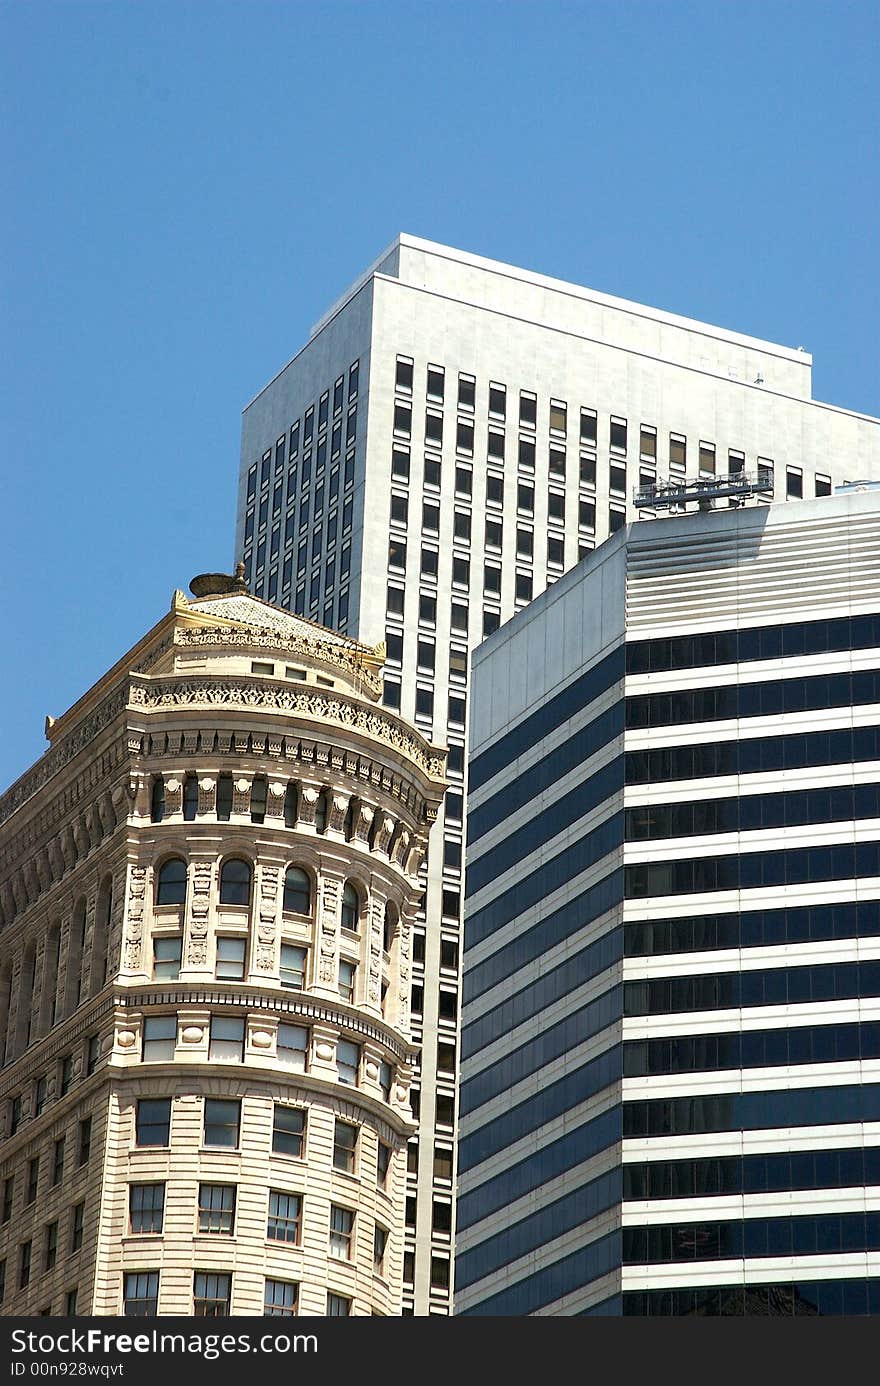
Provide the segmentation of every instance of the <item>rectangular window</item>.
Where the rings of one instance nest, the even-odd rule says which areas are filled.
[[[815,494],[817,497],[830,495],[832,492],[831,480],[830,476],[819,474],[815,474]]]
[[[505,419],[506,415],[506,385],[490,382],[488,408],[490,417]]]
[[[564,521],[565,511],[565,493],[552,490],[548,492],[548,518],[551,520]]]
[[[612,463],[609,468],[609,485],[612,492],[625,495],[626,491],[626,470],[625,465],[616,465]]]
[[[341,960],[339,966],[339,989],[341,1000],[353,1005],[355,998],[356,966],[353,962],[346,960]]]
[[[124,1274],[123,1293],[123,1316],[157,1316],[158,1307],[159,1271],[136,1271]]]
[[[445,388],[445,372],[443,367],[428,365],[427,370],[427,380],[426,391],[428,398],[443,401]]]
[[[515,592],[516,600],[521,601],[531,601],[533,592],[533,581],[531,573],[525,573],[517,572],[515,580]]]
[[[455,489],[456,495],[470,498],[472,494],[472,469],[466,465],[457,465],[455,469]]]
[[[517,508],[520,513],[532,514],[534,510],[534,487],[531,483],[519,482],[517,488]]]
[[[473,454],[474,430],[473,421],[460,419],[457,421],[456,438],[456,449],[466,455]]]
[[[475,404],[475,379],[473,376],[460,374],[458,382],[458,405],[461,410],[473,411]]]
[[[470,569],[470,560],[465,557],[453,555],[452,576],[453,585],[467,587],[469,583]]]
[[[45,1075],[39,1078],[36,1084],[34,1103],[34,1115],[39,1116],[45,1107],[48,1093],[48,1081]]]
[[[408,481],[409,477],[410,459],[410,454],[408,449],[397,444],[392,451],[392,477],[398,480]]]
[[[670,434],[669,441],[669,457],[670,467],[681,470],[686,467],[687,452],[687,442],[685,436],[674,434]]]
[[[417,687],[416,691],[415,708],[416,716],[429,718],[433,716],[434,695],[432,688]]]
[[[391,1160],[391,1148],[387,1145],[380,1141],[378,1145],[377,1162],[377,1183],[378,1187],[382,1188],[386,1187]]]
[[[75,1288],[67,1292],[65,1299],[65,1317],[75,1317],[77,1313],[78,1290]],[[0,1298],[2,1298],[2,1289],[0,1289]]]
[[[180,935],[155,937],[153,941],[153,979],[161,979],[176,980],[179,976],[182,953],[182,939]]]
[[[307,948],[297,945],[282,943],[281,948],[280,975],[281,985],[294,990],[304,990],[306,979],[307,955]]]
[[[453,535],[455,540],[464,544],[469,544],[471,537],[471,515],[469,511],[455,509]]]
[[[518,527],[516,549],[517,557],[522,558],[533,558],[533,531],[522,527]]]
[[[803,498],[803,472],[798,468],[788,467],[786,470],[786,492],[787,498]]]
[[[551,399],[550,404],[549,425],[551,432],[565,434],[567,430],[567,406],[565,402]]]
[[[245,975],[245,961],[246,939],[239,937],[232,937],[222,936],[217,938],[216,953],[216,965],[215,974],[218,979],[229,980],[243,980]]]
[[[534,471],[535,463],[535,441],[531,438],[520,438],[518,442],[518,463],[520,468],[529,471]]]
[[[434,1151],[433,1172],[434,1179],[451,1182],[453,1173],[453,1151],[448,1148],[437,1146]]]
[[[557,444],[551,444],[549,448],[548,463],[549,476],[557,478],[564,479],[566,474],[566,453],[565,448]]]
[[[519,416],[520,426],[535,428],[536,424],[536,396],[530,392],[520,391]]]
[[[439,489],[441,482],[441,465],[439,460],[426,457],[424,461],[424,485],[428,488]]]
[[[307,1068],[309,1037],[308,1027],[286,1024],[279,1024],[277,1039],[277,1057],[280,1064],[291,1071],[305,1072]]]
[[[373,1263],[375,1273],[382,1275],[384,1268],[384,1260],[389,1234],[387,1229],[376,1223],[374,1231],[374,1242]]]
[[[92,1123],[92,1117],[83,1118],[79,1123],[78,1132],[78,1165],[82,1166],[88,1162],[90,1154]]]
[[[578,521],[580,528],[595,529],[595,502],[591,500],[581,499],[579,505]]]
[[[452,601],[451,606],[451,631],[467,634],[468,628],[468,606],[461,602]]]
[[[61,1181],[63,1177],[65,1153],[65,1137],[60,1137],[54,1142],[53,1159],[53,1173],[52,1180],[53,1186],[57,1186]]]
[[[194,1275],[193,1290],[193,1317],[225,1317],[230,1315],[231,1289],[231,1274],[196,1271]]]
[[[610,423],[610,447],[612,451],[626,451],[627,445],[627,422],[625,419],[612,415]]]
[[[339,1082],[348,1085],[357,1085],[358,1081],[360,1062],[360,1046],[350,1041],[340,1039],[337,1044],[337,1073]]]
[[[129,1189],[129,1225],[132,1234],[157,1234],[163,1231],[165,1183],[151,1183],[149,1184],[130,1184]]]
[[[49,1271],[54,1268],[57,1259],[58,1237],[58,1221],[56,1220],[46,1225],[44,1235],[44,1258],[43,1267],[44,1271]]]
[[[225,1061],[244,1062],[245,1022],[243,1018],[212,1016],[210,1026],[209,1058]]]
[[[404,358],[398,357],[396,364],[395,387],[398,390],[407,393],[412,393],[413,381],[413,362],[411,358]]]
[[[177,1031],[177,1020],[176,1015],[145,1018],[143,1025],[142,1062],[161,1062],[174,1060]]]
[[[487,518],[485,525],[485,547],[491,549],[501,549],[503,538],[503,523],[501,519],[496,520]]]
[[[405,571],[406,565],[406,541],[402,539],[392,539],[389,544],[389,551],[388,562],[390,568]]]
[[[357,1138],[357,1127],[336,1119],[334,1131],[333,1160],[333,1165],[335,1169],[348,1173],[354,1173]]]
[[[39,1180],[39,1157],[35,1157],[28,1162],[28,1170],[26,1200],[28,1206],[36,1200]]]
[[[297,1315],[298,1295],[298,1285],[294,1282],[271,1279],[266,1278],[265,1282],[263,1316],[293,1316]]]
[[[329,1252],[331,1259],[350,1260],[351,1256],[352,1240],[355,1215],[353,1211],[336,1205],[331,1205],[331,1214]]]
[[[198,1202],[198,1230],[201,1235],[233,1235],[236,1199],[236,1185],[218,1185],[201,1183],[199,1187]]]
[[[439,532],[439,523],[440,511],[438,503],[430,501],[424,501],[422,509],[422,527],[423,531],[433,535]]]
[[[640,429],[640,456],[646,459],[656,460],[656,429],[649,426],[642,425]]]
[[[267,1230],[266,1235],[269,1240],[298,1244],[300,1240],[302,1212],[302,1197],[298,1194],[270,1189],[269,1196]]]
[[[715,445],[709,442],[700,441],[698,454],[699,460],[699,469],[700,473],[715,474],[716,466],[715,458],[716,454]]]
[[[595,410],[582,408],[580,414],[580,442],[596,447],[597,439],[597,414]]]
[[[71,1223],[71,1254],[81,1248],[83,1242],[85,1203],[80,1201],[72,1210]]]
[[[433,411],[427,411],[425,417],[425,437],[426,447],[442,448],[443,432],[443,415]]]
[[[210,1147],[237,1148],[239,1143],[239,1134],[241,1111],[241,1100],[210,1099],[206,1098],[204,1104],[204,1145]]]
[[[334,1293],[328,1293],[327,1298],[327,1316],[333,1317],[344,1316],[351,1316],[351,1312],[352,1302],[350,1298]]]
[[[580,458],[580,482],[583,486],[594,487],[596,483],[596,457],[592,454],[582,454]]]
[[[499,462],[503,462],[505,455],[505,435],[502,431],[495,429],[490,429],[488,433],[487,448],[487,457],[490,461]]]
[[[297,1158],[303,1158],[306,1120],[305,1110],[275,1103],[273,1113],[272,1151]]]
[[[136,1132],[135,1143],[138,1147],[153,1146],[167,1146],[169,1142],[171,1111],[171,1098],[162,1099],[141,1099],[137,1101],[136,1116]]]

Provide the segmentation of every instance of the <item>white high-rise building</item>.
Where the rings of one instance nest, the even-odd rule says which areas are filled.
[[[449,1312],[464,805],[468,651],[629,519],[633,488],[667,476],[773,471],[775,499],[821,496],[842,480],[880,477],[880,430],[876,419],[812,400],[810,355],[407,236],[400,236],[315,325],[305,346],[244,410],[235,553],[255,594],[363,639],[387,641],[385,702],[449,747],[450,790],[427,857],[424,918],[417,924],[413,1012],[421,1047],[420,1138],[411,1146],[407,1309],[417,1314]]]

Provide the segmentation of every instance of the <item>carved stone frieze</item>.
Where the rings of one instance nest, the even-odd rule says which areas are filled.
[[[319,977],[323,983],[333,983],[336,978],[336,959],[341,891],[339,881],[325,878],[321,884],[319,939]]]
[[[132,677],[129,687],[129,706],[149,710],[197,706],[269,710],[344,726],[389,745],[429,775],[439,779],[443,774],[445,757],[400,719],[379,706],[363,703],[355,697],[334,692],[274,683],[256,683],[246,677],[218,677],[188,675],[171,678],[144,679]]]
[[[146,868],[133,865],[129,868],[128,878],[128,896],[126,908],[126,920],[124,932],[124,951],[125,967],[130,971],[140,970],[142,962],[144,907],[146,884]]]

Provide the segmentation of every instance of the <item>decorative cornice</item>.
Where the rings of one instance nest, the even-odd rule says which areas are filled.
[[[259,991],[243,986],[232,992],[219,986],[180,982],[173,985],[139,984],[116,991],[114,1005],[130,1010],[139,1010],[155,1006],[228,1006],[249,1012],[263,1011],[298,1017],[305,1021],[328,1024],[379,1044],[401,1062],[411,1062],[419,1051],[404,1036],[389,1026],[376,1023],[372,1017],[312,996],[307,992],[296,993],[295,998],[276,991]]]
[[[357,653],[346,646],[312,637],[298,636],[284,636],[281,632],[268,628],[263,630],[233,629],[219,626],[204,628],[176,628],[173,641],[178,647],[251,648],[258,650],[275,649],[297,656],[310,663],[316,662],[337,670],[363,684],[366,690],[376,698],[381,694],[382,680],[378,672],[369,668],[363,659]]]
[[[126,682],[116,688],[95,708],[94,712],[60,741],[52,746],[35,765],[15,782],[0,799],[0,825],[4,822],[94,739],[96,735],[124,710],[128,701],[129,688]]]
[[[248,711],[262,711],[307,719],[319,724],[329,722],[385,743],[433,780],[443,782],[446,752],[437,750],[399,718],[380,707],[363,703],[341,692],[295,687],[273,682],[256,682],[249,676],[186,675],[168,678],[132,676],[128,691],[129,707],[135,711],[153,712],[190,707],[206,707]]]

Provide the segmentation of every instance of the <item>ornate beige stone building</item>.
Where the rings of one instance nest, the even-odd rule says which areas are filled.
[[[367,647],[249,596],[240,577],[195,579],[192,600],[177,591],[169,614],[59,720],[46,720],[51,749],[0,799],[0,1280],[1,1314],[399,1314],[402,1299],[407,1141],[415,1130],[409,1095],[418,1055],[409,1038],[411,935],[427,838],[444,790],[444,754],[379,701],[383,650]]]

